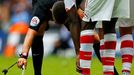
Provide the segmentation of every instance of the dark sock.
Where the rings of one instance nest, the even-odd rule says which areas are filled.
[[[43,58],[43,52],[44,54],[43,47],[43,36],[36,36],[33,41],[32,48],[31,46],[32,50],[32,54],[33,62],[34,71],[34,75],[41,75],[42,62]]]
[[[114,75],[119,75],[119,74],[116,69],[114,65]]]
[[[100,61],[101,61],[100,52],[99,53],[100,47],[100,41],[99,43],[95,43],[94,42],[93,47],[95,51],[95,53],[96,55],[99,60]]]
[[[95,51],[95,53],[100,62],[101,62],[100,51],[99,53],[100,47],[100,42],[98,43],[94,43],[93,47]],[[115,67],[114,65],[114,71],[115,75],[119,75]]]

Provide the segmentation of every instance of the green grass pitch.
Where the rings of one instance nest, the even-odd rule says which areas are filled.
[[[43,59],[42,75],[79,75],[75,70],[75,58],[68,58],[53,56],[49,56]],[[2,56],[0,56],[0,75],[4,75],[1,71],[6,68],[7,68],[11,65],[16,61],[17,61],[18,58],[16,57],[7,58]],[[97,58],[94,57],[92,62],[91,71],[91,75],[102,75],[102,66],[100,62],[99,62]],[[25,71],[25,75],[34,75],[33,73],[32,58],[28,58],[28,63],[27,67]],[[10,69],[7,75],[21,75],[22,70],[17,68],[16,64],[15,66]],[[121,75],[121,60],[120,58],[116,58],[116,60],[115,64],[117,69],[120,74]],[[131,75],[134,75],[134,64],[133,62],[132,71]]]

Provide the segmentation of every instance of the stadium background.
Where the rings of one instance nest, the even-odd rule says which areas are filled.
[[[16,61],[17,61],[18,57],[19,53],[20,55],[22,45],[27,29],[31,16],[32,7],[31,4],[31,0],[0,0],[0,75],[4,75],[1,73],[2,69],[7,68]],[[43,39],[44,43],[44,52],[43,71],[43,75],[79,75],[75,70],[75,54],[74,49],[70,35],[70,34],[66,29],[66,28],[60,25],[55,24],[53,21],[49,21],[50,27],[48,31],[46,31]],[[102,75],[102,66],[94,54],[93,61],[91,62],[93,62],[91,71],[91,75]],[[118,44],[116,50],[117,50],[116,55],[116,67],[117,67],[120,74],[121,75],[121,67],[120,48],[120,41],[118,29],[116,29],[117,31]],[[31,53],[30,51],[30,56],[28,60],[28,66],[26,70],[25,75],[33,75],[33,71],[32,62]],[[7,75],[17,75],[21,74],[21,70],[14,66],[9,72]],[[132,69],[132,74],[130,75],[134,75],[134,63]]]

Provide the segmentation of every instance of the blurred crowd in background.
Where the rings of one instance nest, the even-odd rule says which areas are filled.
[[[4,53],[2,54],[9,57],[12,56],[13,56],[17,46],[20,42],[21,38],[22,40],[21,36],[24,36],[26,33],[28,28],[28,24],[30,19],[31,10],[32,8],[31,4],[31,0],[0,0],[0,41],[1,39],[0,44],[0,53]]]
[[[7,57],[15,56],[15,55],[20,53],[24,38],[26,33],[28,29],[29,23],[31,18],[32,10],[32,0],[0,0],[0,55],[3,55]],[[43,39],[45,43],[44,42],[45,55],[51,54],[56,54],[61,53],[57,50],[64,50],[69,49],[69,50],[74,48],[72,43],[70,34],[67,29],[63,26],[61,25],[57,25],[52,21],[49,22],[50,26],[49,30],[45,32],[45,38]]]

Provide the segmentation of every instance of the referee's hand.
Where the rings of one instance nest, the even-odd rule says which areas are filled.
[[[17,68],[22,68],[23,64],[24,65],[26,69],[27,63],[27,59],[23,58],[19,58],[18,61],[17,66],[19,67]]]

